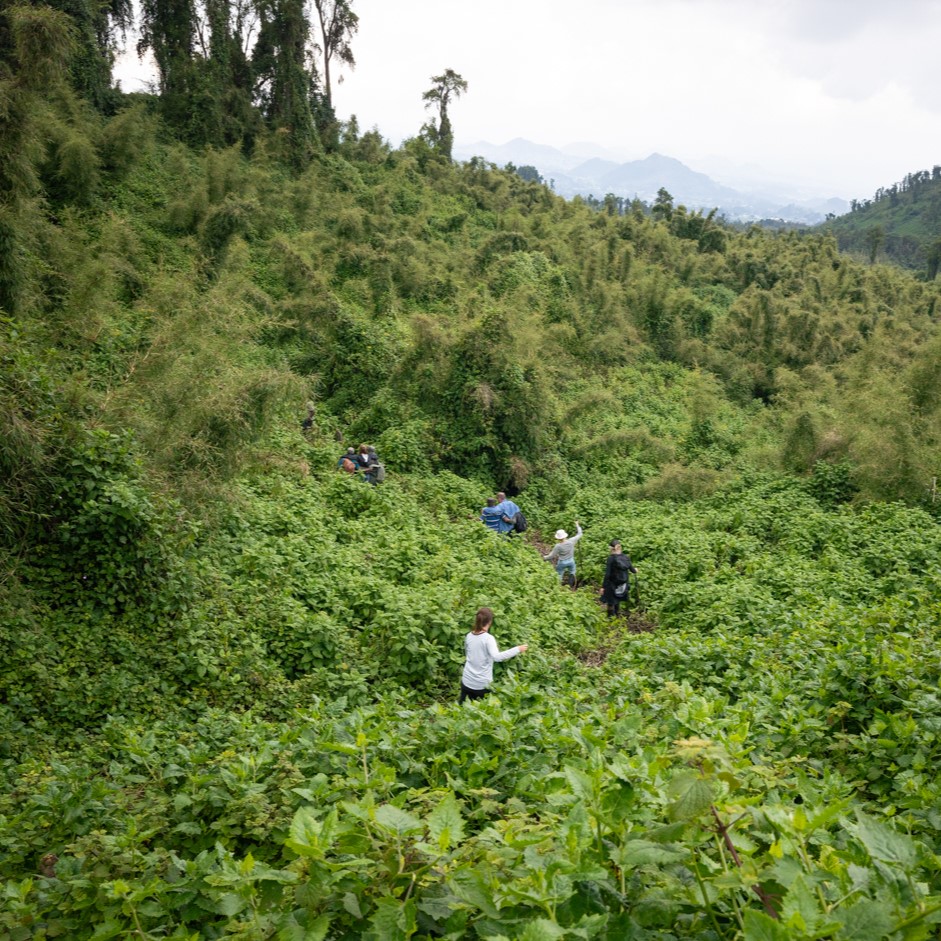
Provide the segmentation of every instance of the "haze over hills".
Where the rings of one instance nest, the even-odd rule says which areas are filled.
[[[734,168],[726,166],[727,182],[721,183],[705,173],[695,171],[677,159],[654,152],[645,158],[625,161],[606,149],[588,142],[572,144],[560,149],[518,138],[501,145],[483,141],[455,146],[455,158],[466,160],[478,155],[499,165],[534,166],[557,194],[570,198],[577,195],[601,197],[608,193],[651,202],[661,187],[667,188],[676,201],[692,209],[717,209],[732,221],[751,221],[767,218],[810,224],[822,222],[828,214],[841,215],[849,210],[849,204],[841,198],[811,195],[798,185],[763,181],[752,167],[741,173],[738,186]]]

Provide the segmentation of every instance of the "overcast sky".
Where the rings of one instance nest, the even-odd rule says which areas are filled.
[[[361,24],[353,43],[357,66],[333,92],[338,117],[355,113],[363,130],[376,126],[393,144],[416,133],[428,118],[421,97],[432,76],[452,67],[469,82],[468,92],[450,109],[456,140],[464,145],[484,140],[497,145],[518,137],[557,147],[580,141],[596,142],[628,160],[660,152],[719,177],[719,161],[759,167],[769,178],[811,186],[830,195],[864,198],[908,173],[941,163],[941,0],[473,0],[352,0]]]

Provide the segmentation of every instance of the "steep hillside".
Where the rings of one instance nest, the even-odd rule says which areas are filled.
[[[851,212],[830,221],[823,228],[836,236],[840,248],[870,261],[884,258],[908,268],[923,272],[929,281],[935,279],[941,263],[941,166],[936,166],[931,170],[908,174],[902,182],[878,190],[872,199],[853,203]]]
[[[49,10],[16,6],[0,43],[0,611],[0,934],[14,938],[330,940],[664,938],[872,941],[931,936],[941,916],[938,817],[941,543],[937,481],[941,443],[939,284],[840,255],[833,236],[736,232],[661,199],[651,214],[591,208],[483,163],[452,164],[439,127],[392,150],[375,131],[257,122],[232,146],[181,142],[198,131],[166,97],[111,95],[109,107],[92,107],[63,68],[72,34]],[[530,644],[526,654],[497,666],[492,696],[458,707],[464,637],[481,605],[493,608],[498,645]],[[597,598],[611,539],[621,539],[637,567],[629,618],[607,620]],[[480,505],[499,488],[512,491],[531,521],[525,537],[502,538],[479,524]],[[573,592],[540,557],[553,531],[583,525]],[[336,469],[347,445],[375,443],[389,474],[377,487]],[[213,75],[190,70],[175,105]],[[10,69],[10,48],[44,67]]]

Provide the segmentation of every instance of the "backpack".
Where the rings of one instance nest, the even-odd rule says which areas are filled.
[[[343,458],[341,464],[341,469],[351,474],[356,472],[356,466],[353,461],[348,458]]]
[[[385,481],[386,474],[384,466],[382,463],[376,463],[373,467],[373,472],[376,483]]]
[[[522,533],[526,531],[528,527],[527,521],[522,511],[518,511],[514,518],[513,530],[517,533]]]
[[[625,596],[629,593],[630,577],[630,572],[629,563],[623,555],[615,557],[614,571],[612,574],[614,581],[612,588],[615,595],[619,597]]]

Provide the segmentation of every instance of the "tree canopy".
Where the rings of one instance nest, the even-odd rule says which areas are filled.
[[[447,159],[451,158],[453,146],[453,131],[448,112],[449,104],[467,91],[468,83],[457,73],[450,68],[440,75],[431,77],[432,87],[422,94],[427,108],[437,109],[438,121],[437,127],[432,126],[432,140],[437,151]]]

